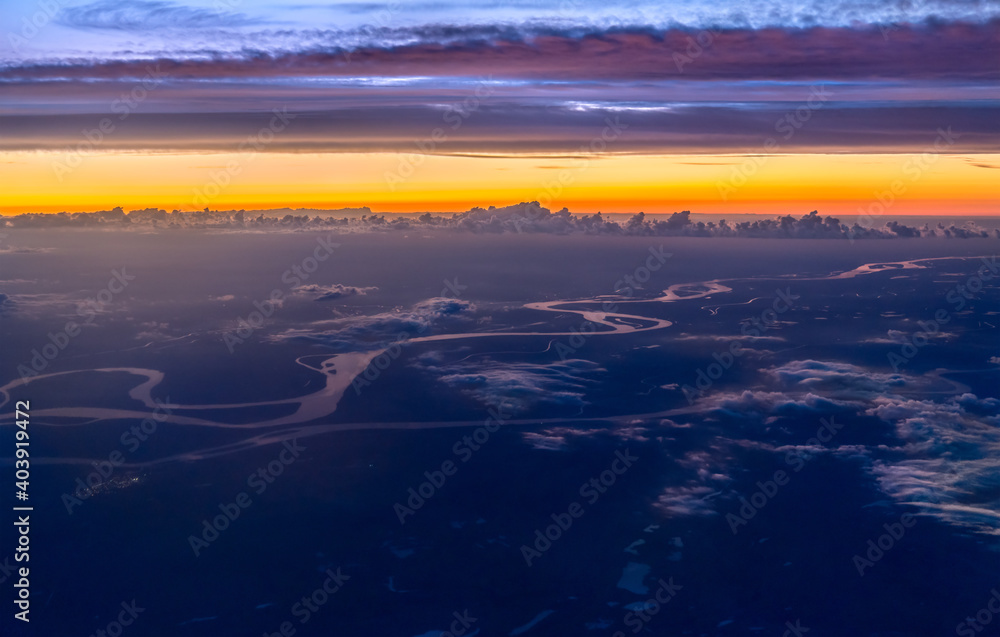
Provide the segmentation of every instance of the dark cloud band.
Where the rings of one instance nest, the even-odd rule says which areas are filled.
[[[299,50],[251,50],[241,55],[222,55],[217,51],[203,51],[199,59],[179,57],[133,60],[38,63],[6,66],[1,74],[8,79],[77,79],[141,77],[150,63],[158,64],[173,78],[219,79],[224,78],[320,76],[478,76],[490,73],[499,78],[648,80],[670,78],[899,78],[958,77],[991,80],[1000,76],[996,60],[1000,31],[1000,19],[982,23],[932,23],[856,29],[838,27],[695,30],[615,29],[586,32],[549,29],[523,30],[516,36],[506,31],[489,36],[478,29],[455,28],[449,41],[441,42],[441,33],[427,39],[414,32],[412,44],[347,48],[343,44]]]

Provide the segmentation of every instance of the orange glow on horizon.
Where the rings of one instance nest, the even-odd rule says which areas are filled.
[[[575,158],[422,156],[387,153],[349,154],[300,154],[106,153],[87,156],[74,168],[64,154],[51,152],[0,152],[4,186],[0,196],[0,214],[145,208],[194,209],[340,208],[369,206],[375,212],[460,212],[475,206],[503,205],[536,200],[554,210],[567,206],[573,213],[667,213],[681,210],[709,214],[803,214],[816,209],[822,214],[853,215],[865,209],[888,215],[1000,215],[999,155],[836,155],[814,154],[758,156],[711,155],[611,155]]]

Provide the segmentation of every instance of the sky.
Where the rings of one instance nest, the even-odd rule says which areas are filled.
[[[287,3],[242,0],[95,2],[40,0],[0,4],[0,214],[157,207],[167,209],[333,208],[366,206],[386,212],[443,212],[536,200],[575,212],[804,213],[818,208],[823,214],[1000,215],[1000,6],[988,0],[780,2],[694,1],[614,3],[580,0],[461,3],[448,1]]]

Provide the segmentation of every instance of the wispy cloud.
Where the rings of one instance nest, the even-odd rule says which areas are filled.
[[[126,3],[104,0],[80,6],[66,7],[59,13],[58,21],[65,26],[84,29],[145,32],[164,29],[181,30],[250,26],[261,22],[238,13],[231,13],[213,9],[196,8],[164,0],[136,0]]]

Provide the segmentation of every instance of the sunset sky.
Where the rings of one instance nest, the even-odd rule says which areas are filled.
[[[375,211],[454,211],[533,200],[575,212],[805,213],[856,214],[862,209],[889,214],[1000,215],[1000,3],[984,1],[866,2],[603,2],[576,0],[549,3],[353,2],[282,5],[258,0],[83,2],[53,0],[0,7],[0,214],[125,208],[220,209],[371,207]]]

